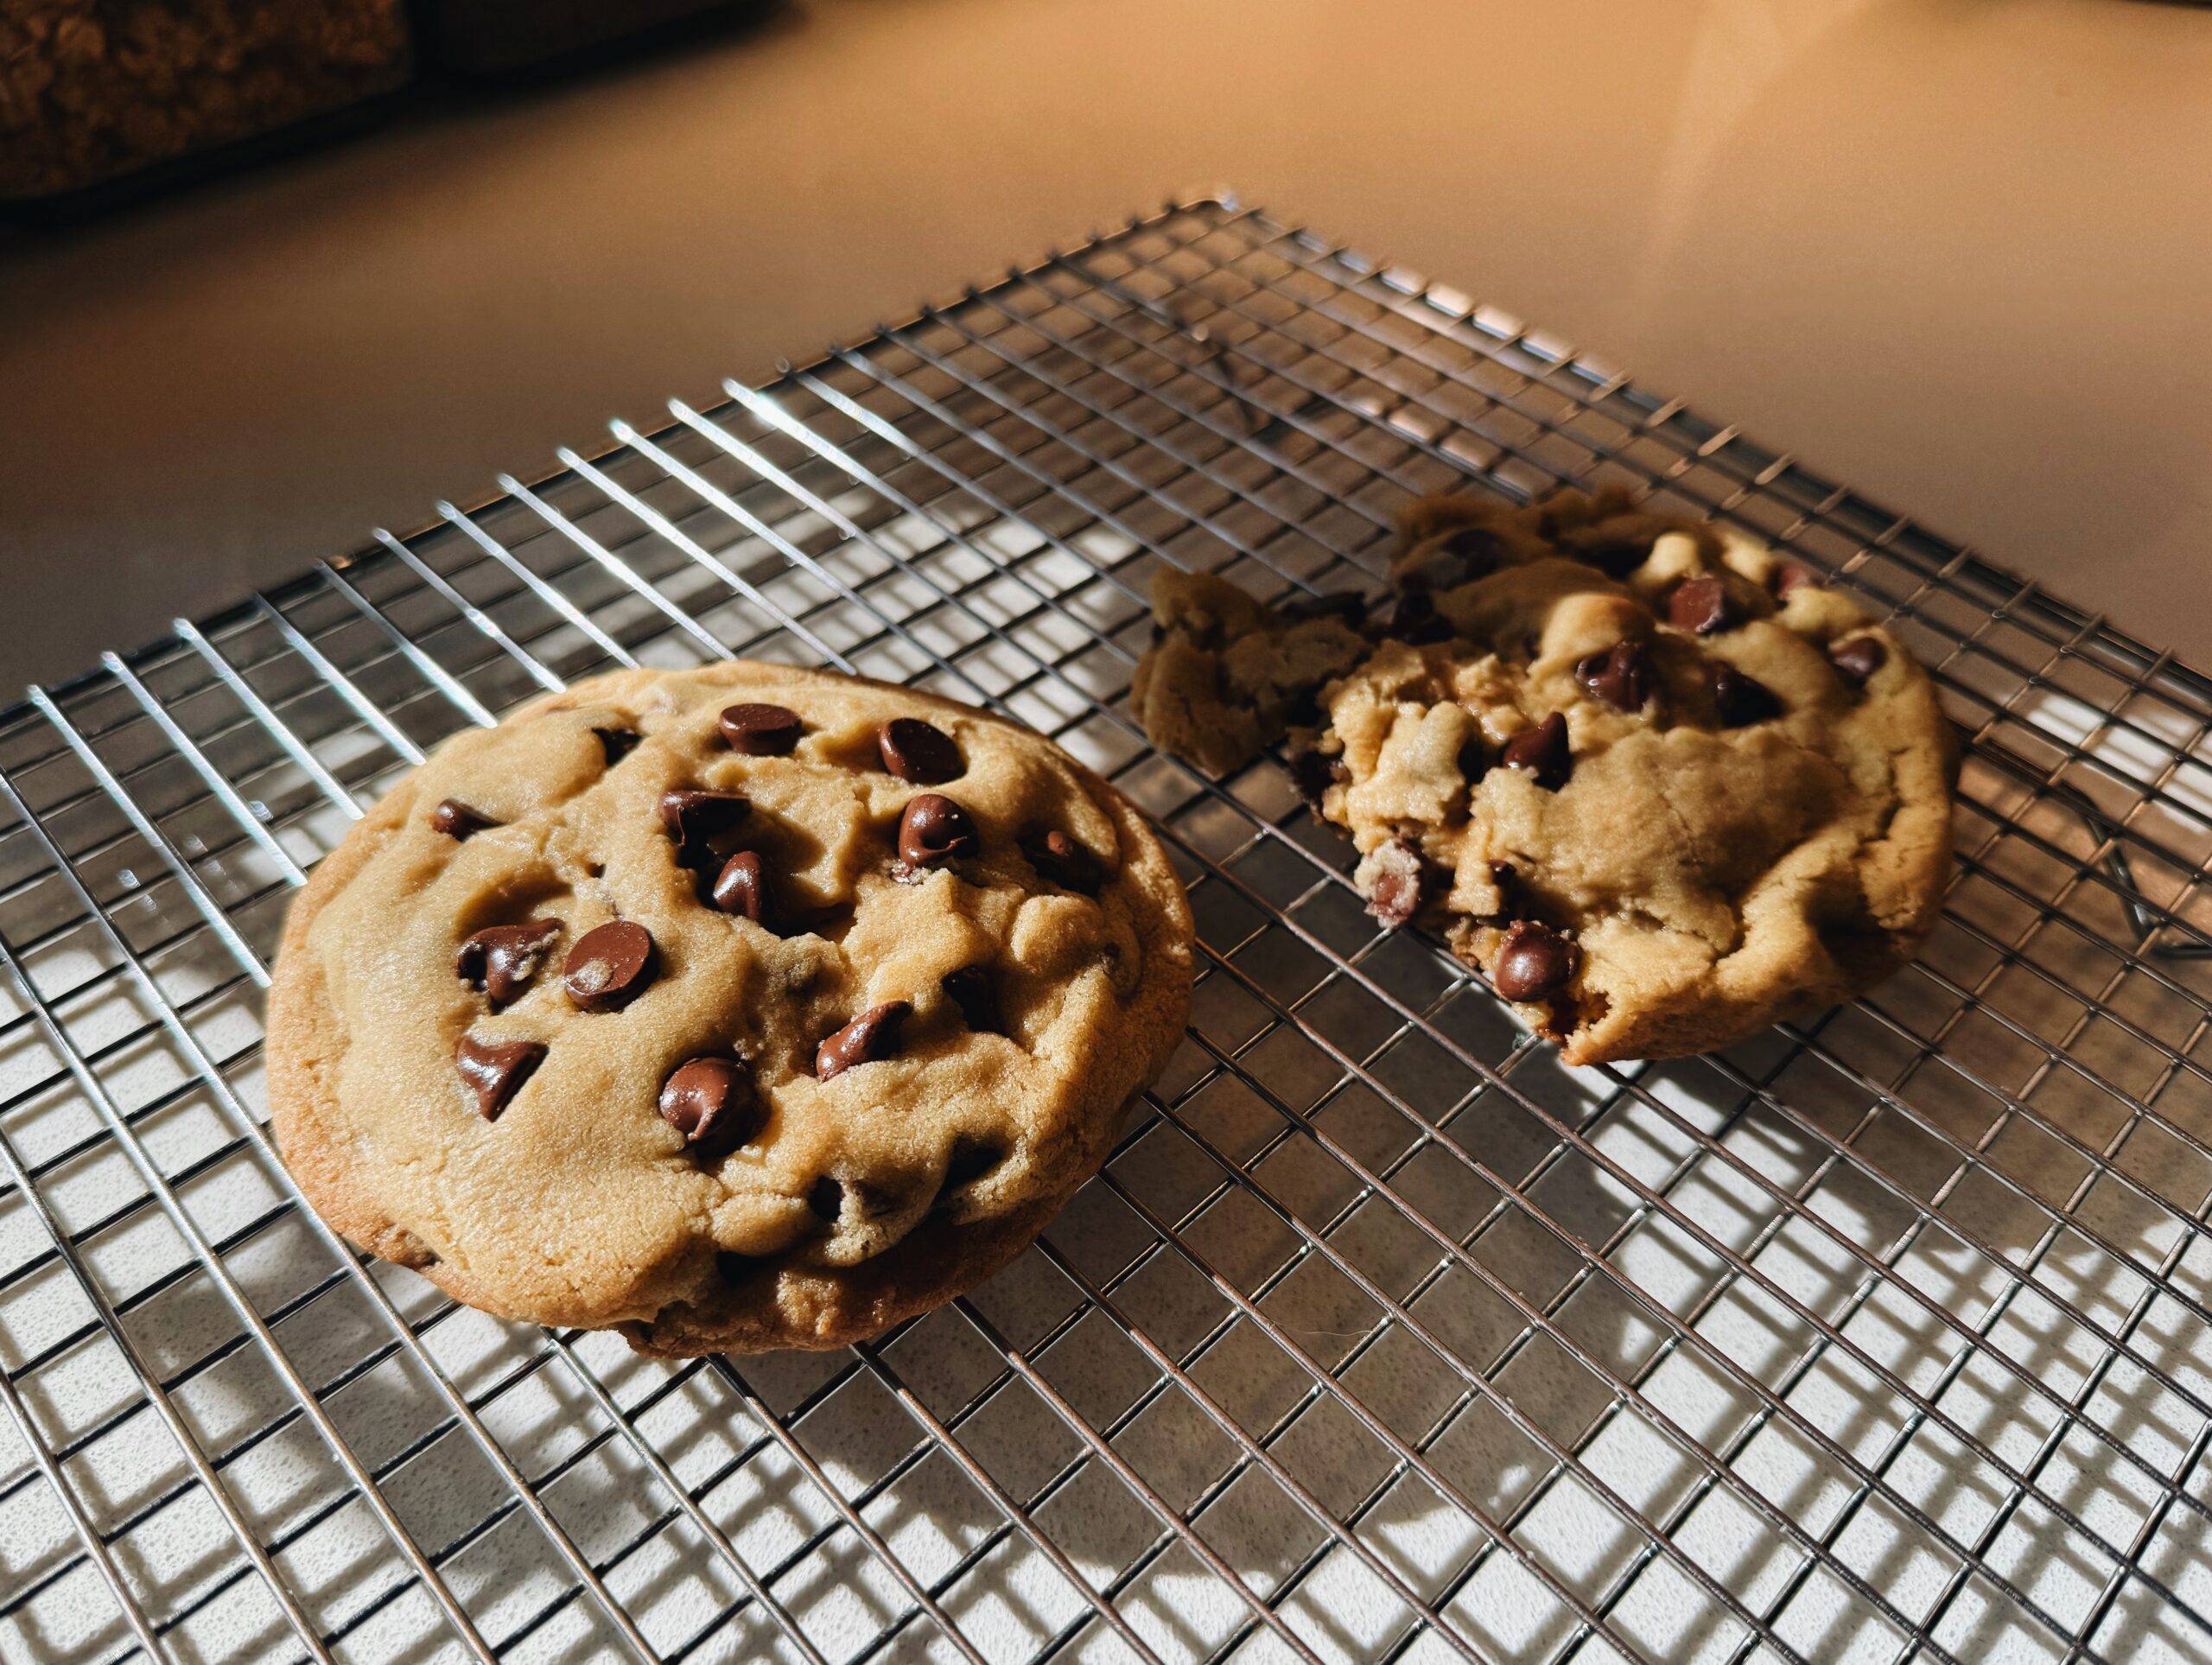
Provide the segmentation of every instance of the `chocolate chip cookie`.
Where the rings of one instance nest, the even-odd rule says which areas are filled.
[[[1112,788],[1029,731],[945,699],[822,671],[743,663],[693,670],[615,672],[529,703],[495,728],[456,736],[398,785],[317,868],[289,916],[269,1005],[270,1107],[285,1160],[314,1206],[347,1237],[489,1312],[551,1325],[620,1326],[640,1350],[671,1355],[842,1344],[952,1297],[1017,1254],[1102,1160],[1130,1099],[1155,1077],[1180,1034],[1192,980],[1192,921],[1180,885],[1155,836]]]
[[[1952,736],[1926,673],[1850,600],[1749,539],[1638,512],[1622,494],[1566,493],[1527,508],[1455,497],[1415,504],[1392,569],[1396,599],[1370,621],[1357,664],[1277,700],[1313,707],[1313,721],[1291,731],[1293,779],[1318,813],[1349,831],[1360,854],[1354,880],[1375,916],[1393,927],[1424,918],[1576,1064],[1696,1054],[1852,995],[1910,958],[1934,920],[1950,862]],[[1158,728],[1155,740],[1217,769],[1249,728],[1230,728],[1202,751]],[[1154,687],[1173,667],[1162,656],[1141,680]],[[1281,622],[1261,619],[1249,631],[1271,640]]]

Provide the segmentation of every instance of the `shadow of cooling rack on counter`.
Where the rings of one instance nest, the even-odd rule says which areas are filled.
[[[315,571],[0,716],[0,1650],[65,1660],[197,1655],[875,1659],[2212,1659],[2206,1207],[2212,1189],[2205,863],[2212,685],[2145,645],[1511,321],[1229,200],[1181,203],[646,435]],[[1096,1179],[1027,1257],[969,1298],[849,1352],[662,1364],[601,1336],[501,1325],[349,1252],[297,1201],[261,1125],[260,999],[286,900],[356,816],[438,739],[582,674],[739,654],[835,664],[988,704],[1055,738],[1157,818],[1192,887],[1202,962],[1188,1041]],[[1707,1059],[1570,1072],[1430,940],[1377,931],[1349,887],[1347,848],[1303,814],[1277,757],[1217,782],[1150,751],[1124,710],[1156,565],[1213,569],[1258,590],[1381,585],[1395,510],[1413,494],[1462,485],[1522,498],[1560,482],[1620,483],[1751,529],[1858,590],[1933,669],[1966,740],[1957,879],[1924,961],[1859,1001]]]

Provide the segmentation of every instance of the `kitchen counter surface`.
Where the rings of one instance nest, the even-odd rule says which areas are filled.
[[[0,240],[1,683],[56,678],[389,527],[419,525],[437,498],[480,498],[499,470],[536,475],[561,443],[596,449],[610,416],[652,425],[666,398],[709,399],[724,374],[747,378],[1182,190],[1216,185],[1541,324],[2195,661],[2212,664],[2212,10],[2111,0],[1668,0],[1441,4],[1382,0],[810,0],[760,23],[559,85],[416,111],[364,138],[72,230]]]

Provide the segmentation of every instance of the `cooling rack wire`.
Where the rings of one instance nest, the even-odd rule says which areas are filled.
[[[1927,1661],[2212,1659],[2212,1294],[2207,682],[2164,654],[1499,313],[1225,199],[1201,199],[1097,238],[647,435],[618,424],[613,449],[308,575],[0,715],[0,1652],[10,1659],[232,1658]],[[986,703],[1058,740],[1157,818],[1191,887],[1203,948],[1189,1038],[1097,1178],[1027,1257],[967,1300],[846,1353],[663,1364],[600,1335],[497,1324],[349,1251],[297,1201],[263,1127],[259,1009],[283,907],[314,860],[438,738],[587,672],[741,654],[836,665]],[[1859,1002],[1705,1060],[1569,1071],[1427,938],[1379,933],[1349,888],[1347,848],[1302,812],[1276,758],[1217,782],[1148,750],[1124,709],[1155,565],[1215,569],[1259,591],[1379,584],[1394,510],[1412,493],[1469,485],[1514,496],[1612,480],[1769,537],[1859,592],[1932,667],[1966,741],[1957,877],[1924,961]]]

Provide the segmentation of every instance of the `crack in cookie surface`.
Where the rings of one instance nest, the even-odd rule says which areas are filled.
[[[829,673],[742,664],[691,671],[614,673],[531,703],[495,728],[456,737],[398,785],[319,869],[289,918],[270,1007],[271,1105],[286,1159],[325,1217],[365,1247],[406,1242],[431,1276],[472,1305],[539,1322],[628,1325],[645,1347],[831,1344],[950,1291],[1010,1242],[1009,1222],[1041,1221],[1096,1166],[1131,1096],[1154,1075],[1179,1034],[1191,975],[1191,924],[1179,885],[1154,836],[1121,797],[1036,734],[948,701]],[[1030,854],[1049,836],[1077,889],[1041,875]]]

